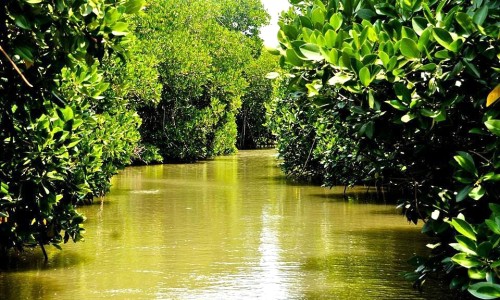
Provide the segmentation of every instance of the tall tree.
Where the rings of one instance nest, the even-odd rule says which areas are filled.
[[[255,38],[259,28],[268,18],[261,4],[256,1],[178,1],[164,0],[151,3],[144,17],[137,21],[137,34],[147,51],[154,54],[158,63],[157,68],[162,89],[161,102],[156,106],[147,106],[140,109],[143,120],[142,133],[144,145],[154,146],[167,161],[192,161],[235,151],[236,135],[237,137],[236,116],[247,84],[242,72],[246,65],[253,60],[252,52],[256,52]],[[245,10],[239,11],[233,9],[239,4],[244,4]]]

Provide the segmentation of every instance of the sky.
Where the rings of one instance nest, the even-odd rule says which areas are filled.
[[[277,24],[279,15],[281,11],[286,10],[289,6],[288,0],[261,0],[265,8],[271,16],[270,25],[266,26],[262,28],[260,36],[264,41],[264,46],[275,47],[278,45],[277,37],[277,33],[280,27]]]

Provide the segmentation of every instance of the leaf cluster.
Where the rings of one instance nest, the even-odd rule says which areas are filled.
[[[0,9],[0,134],[0,247],[4,252],[13,247],[20,250],[27,246],[51,244],[59,248],[59,244],[70,240],[77,241],[82,239],[84,216],[76,211],[76,207],[107,191],[110,177],[129,162],[140,136],[137,129],[141,121],[133,111],[127,111],[127,103],[122,97],[116,97],[117,86],[111,86],[110,73],[101,67],[101,61],[119,59],[123,60],[127,57],[126,45],[130,37],[128,33],[128,18],[142,7],[143,1],[136,0],[118,1],[51,1],[28,0],[24,1],[7,1]]]
[[[419,219],[426,222],[423,231],[436,237],[442,242],[433,251],[429,264],[419,268],[418,285],[433,271],[443,270],[449,280],[461,272],[459,268],[448,269],[442,260],[456,250],[448,246],[456,231],[447,222],[461,213],[474,224],[482,224],[487,217],[484,213],[489,203],[498,203],[498,114],[496,90],[500,81],[499,42],[499,4],[494,1],[393,1],[334,0],[330,1],[294,1],[295,7],[282,16],[280,27],[278,52],[281,65],[289,73],[284,81],[288,90],[287,101],[278,103],[273,113],[274,127],[283,133],[288,128],[297,128],[289,134],[279,137],[278,146],[287,172],[293,174],[309,161],[317,162],[319,176],[325,185],[344,184],[375,184],[398,194],[404,212],[408,219],[416,223]],[[283,102],[287,110],[279,109]]]

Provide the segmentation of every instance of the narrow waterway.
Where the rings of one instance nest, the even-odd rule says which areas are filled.
[[[79,209],[87,215],[85,242],[63,245],[63,251],[49,249],[49,263],[44,264],[39,251],[22,257],[8,269],[0,271],[0,299],[273,299],[438,299],[438,295],[429,291],[422,295],[411,288],[411,283],[404,280],[400,274],[411,269],[406,262],[414,252],[424,253],[426,241],[416,226],[408,224],[396,210],[394,204],[370,204],[362,200],[365,190],[349,190],[350,200],[343,200],[342,190],[287,183],[277,165],[274,150],[254,151],[242,151],[237,155],[189,165],[165,165],[128,168],[113,178],[113,188],[105,198],[95,200],[95,205]]]

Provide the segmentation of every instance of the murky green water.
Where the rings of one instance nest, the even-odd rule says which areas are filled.
[[[23,258],[9,270],[0,272],[0,299],[303,299],[437,299],[436,294],[420,294],[412,290],[410,283],[403,280],[400,273],[409,269],[406,261],[416,251],[424,251],[425,241],[417,227],[408,224],[392,204],[367,204],[360,201],[342,199],[342,189],[327,189],[319,187],[287,184],[276,164],[274,150],[241,151],[238,155],[190,165],[167,165],[128,168],[113,179],[113,189],[106,198],[96,199],[96,205],[81,208],[88,217],[86,242],[66,245],[63,251],[49,250],[49,263],[44,264],[40,251]]]

